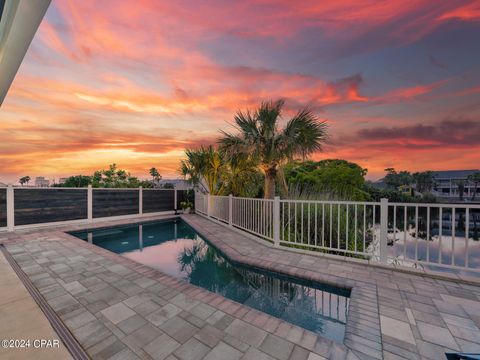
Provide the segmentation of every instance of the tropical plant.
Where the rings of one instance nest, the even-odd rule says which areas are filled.
[[[180,202],[180,207],[181,207],[183,211],[187,211],[185,210],[190,209],[194,206],[193,205],[190,201],[186,200],[188,201],[184,201]]]
[[[433,172],[431,171],[426,171],[422,172],[417,172],[413,173],[412,178],[416,186],[416,190],[421,193],[424,193],[432,191],[431,190],[435,185],[435,177]]]
[[[389,188],[381,189],[377,187],[372,183],[366,180],[363,190],[369,194],[371,200],[377,202],[386,197],[389,201],[394,202],[413,203],[411,202],[424,203],[434,203],[437,201],[435,196],[429,193],[426,193],[421,196],[410,196],[398,190]]]
[[[150,187],[152,186],[150,181],[143,181],[133,176],[127,171],[122,169],[118,169],[115,163],[110,165],[109,165],[108,169],[106,169],[95,171],[92,177],[92,187],[99,188],[135,188],[140,186],[145,187]]]
[[[62,184],[57,184],[54,186],[59,187],[78,187],[78,188],[82,187],[86,187],[91,184],[92,184],[92,178],[91,176],[81,175],[77,175],[75,176],[71,176],[66,179]]]
[[[152,167],[149,171],[149,173],[152,177],[152,182],[153,186],[159,182],[162,178],[162,177],[159,172],[155,167]]]
[[[306,248],[310,245],[330,247],[332,249],[315,249],[319,251],[357,257],[353,254],[346,254],[334,249],[346,249],[352,251],[364,252],[373,240],[374,215],[372,206],[358,206],[355,211],[355,205],[346,203],[336,203],[337,200],[354,200],[344,196],[340,198],[330,192],[321,192],[315,187],[304,186],[289,188],[289,195],[291,200],[301,200],[281,209],[281,224],[285,224],[282,229],[284,239],[290,242],[288,246]],[[328,205],[319,206],[311,200],[334,202]],[[308,231],[309,224],[316,224],[316,231]],[[365,218],[365,228],[363,221],[358,221]]]
[[[255,163],[249,158],[240,157],[233,159],[228,163],[223,175],[223,180],[226,184],[225,193],[235,196],[246,197],[258,197],[262,192],[263,174],[259,172]]]
[[[201,186],[205,183],[207,191],[213,195],[222,195],[225,190],[225,182],[223,181],[223,177],[226,170],[226,165],[223,153],[214,148],[211,144],[208,146],[202,146],[196,149],[186,149],[185,151],[186,159],[181,161],[181,167],[180,171],[184,177],[196,186]]]
[[[287,183],[290,187],[297,187],[301,192],[304,188],[310,191],[316,190],[319,194],[328,193],[338,198],[355,200],[359,201],[371,199],[369,194],[364,191],[365,177],[367,170],[354,163],[338,159],[330,159],[316,162],[312,161],[306,161],[302,162],[298,161],[291,162],[285,165],[284,170],[285,176]]]
[[[264,185],[264,198],[273,198],[275,194],[275,182],[278,178],[281,166],[298,156],[304,159],[313,152],[321,150],[322,144],[327,139],[327,126],[325,122],[321,121],[307,108],[301,110],[281,128],[279,123],[284,105],[284,100],[263,102],[256,111],[238,111],[234,118],[235,126],[239,133],[234,134],[222,131],[223,137],[219,140],[220,148],[230,160],[240,157],[248,157],[265,176]]]
[[[385,177],[384,176],[383,181],[389,188],[393,189],[397,189],[401,186],[407,186],[412,184],[413,182],[413,178],[409,171],[402,171],[398,172],[393,168],[386,168],[385,170],[387,173]]]
[[[474,201],[476,197],[478,185],[480,184],[480,171],[478,171],[471,174],[467,177],[467,180],[474,184],[474,187],[472,196],[471,200]]]
[[[164,183],[162,187],[165,189],[175,189],[175,185],[173,183],[167,182],[165,183]]]
[[[21,177],[19,180],[20,184],[23,186],[25,184],[29,185],[28,184],[31,179],[30,176],[23,176],[25,177]]]

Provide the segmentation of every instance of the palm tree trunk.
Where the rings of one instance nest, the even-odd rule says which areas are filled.
[[[269,168],[265,173],[265,181],[264,198],[267,199],[273,199],[275,195],[275,181],[277,173],[277,169],[275,168]]]

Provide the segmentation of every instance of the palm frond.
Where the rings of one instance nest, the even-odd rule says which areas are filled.
[[[271,138],[275,132],[278,124],[278,119],[281,115],[282,109],[284,105],[285,101],[282,99],[275,101],[263,102],[257,111],[257,118],[259,123],[260,131],[263,137],[267,138]]]
[[[278,146],[290,157],[301,155],[304,158],[314,152],[322,150],[322,143],[326,141],[328,126],[325,121],[318,121],[317,117],[308,109],[303,109],[298,112],[287,124],[281,135],[279,137],[279,142]]]

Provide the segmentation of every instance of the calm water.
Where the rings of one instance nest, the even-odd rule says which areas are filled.
[[[338,342],[343,342],[349,299],[349,291],[331,287],[298,279],[294,279],[273,273],[260,271],[248,267],[233,265],[214,247],[210,245],[182,220],[154,222],[72,233],[72,235],[151,267],[251,307],[309,330]]]

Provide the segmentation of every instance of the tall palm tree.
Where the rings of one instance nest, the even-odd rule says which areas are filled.
[[[278,177],[281,166],[298,155],[304,159],[313,152],[321,150],[322,144],[327,139],[327,126],[325,122],[319,121],[315,115],[307,108],[301,110],[281,128],[279,124],[284,104],[284,100],[263,102],[258,109],[253,112],[249,111],[244,112],[239,110],[234,117],[235,126],[239,133],[235,134],[223,132],[223,137],[219,140],[220,148],[231,159],[241,156],[251,158],[257,165],[258,169],[265,174],[264,190],[264,198],[273,198],[275,194],[275,181]]]

